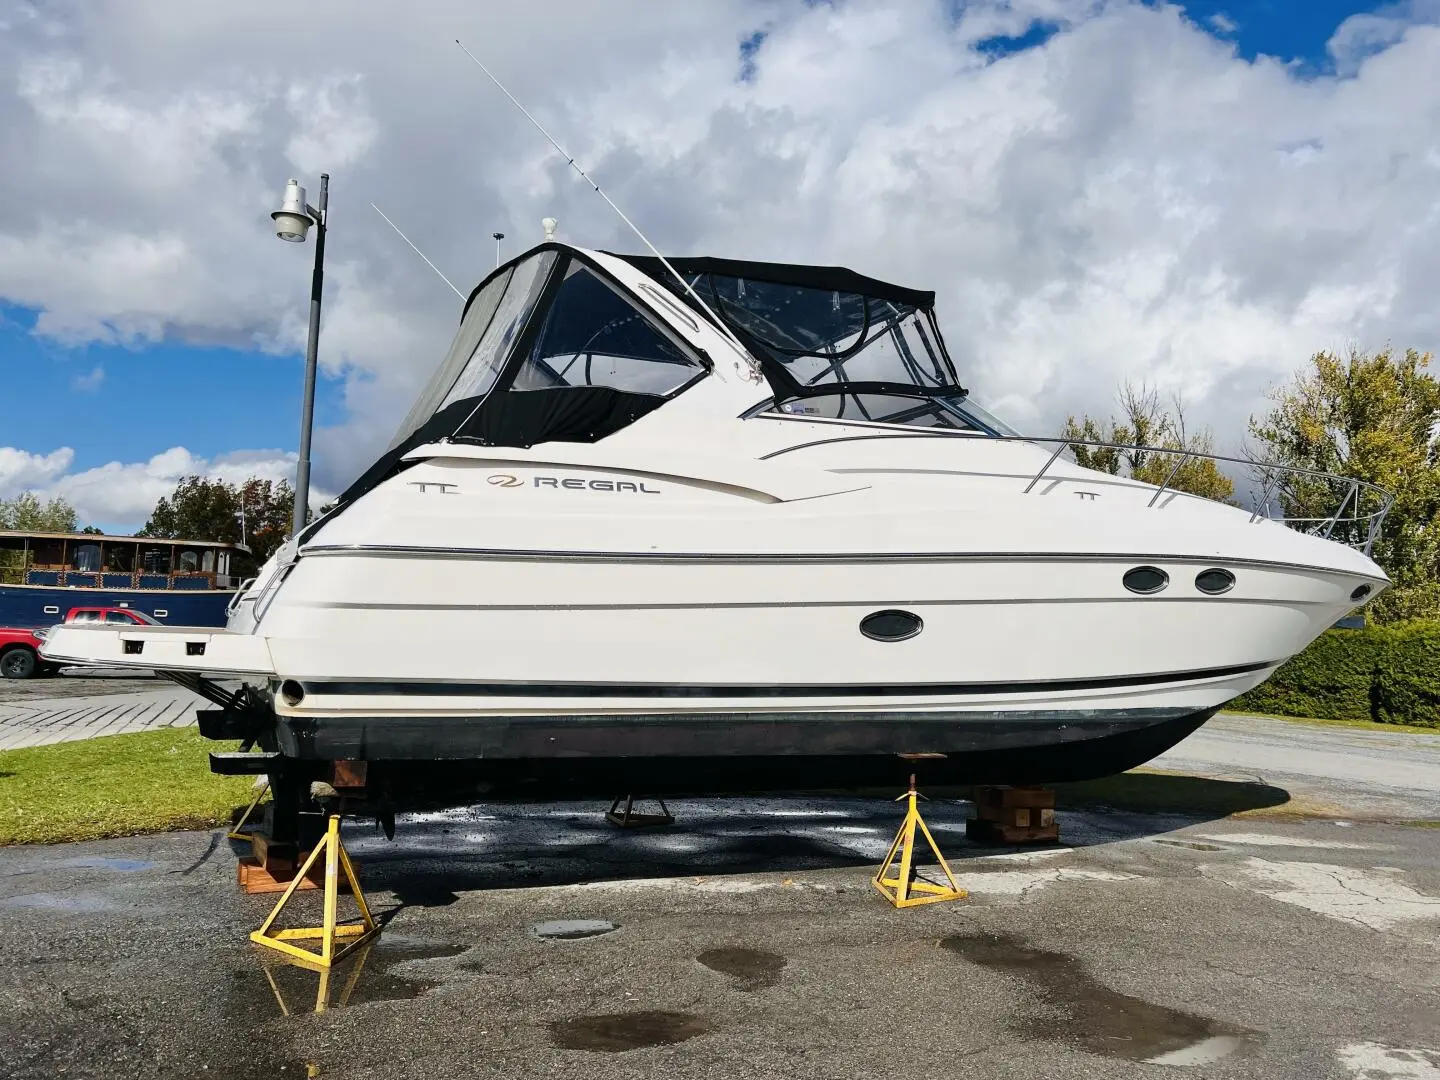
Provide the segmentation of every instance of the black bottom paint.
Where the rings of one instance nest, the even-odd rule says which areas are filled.
[[[704,1017],[680,1012],[647,1011],[639,1012],[584,1016],[551,1021],[548,1026],[552,1042],[559,1048],[604,1052],[622,1052],[637,1049],[678,1043],[714,1030],[714,1025]]]
[[[942,939],[941,946],[974,964],[1010,975],[1030,984],[1060,1017],[1026,1015],[1016,1022],[1020,1034],[1029,1039],[1062,1041],[1094,1054],[1135,1061],[1177,1065],[1201,1065],[1227,1057],[1260,1041],[1259,1033],[1159,1005],[1111,990],[1092,978],[1081,961],[1069,955],[1034,948],[1011,936],[955,936]]]
[[[776,984],[786,964],[786,958],[773,952],[744,948],[721,948],[702,952],[695,958],[705,967],[734,979],[740,988],[747,991],[762,989]]]
[[[310,779],[323,779],[327,761],[345,758],[369,759],[368,791],[382,793],[392,811],[441,809],[481,801],[540,801],[556,799],[611,798],[630,791],[656,796],[794,793],[904,787],[912,771],[921,785],[1044,784],[1092,779],[1133,769],[1180,742],[1214,714],[1209,710],[1158,720],[1151,718],[1033,722],[950,721],[951,735],[931,733],[930,742],[905,741],[878,719],[870,722],[863,741],[876,748],[866,752],[807,753],[808,745],[802,742],[739,754],[763,734],[731,727],[726,735],[730,752],[667,755],[659,752],[586,756],[502,756],[454,760],[433,730],[426,736],[429,755],[391,757],[379,722],[356,741],[324,722],[283,719],[277,727],[286,775],[295,778],[297,791],[307,788]],[[359,814],[369,809],[361,798],[346,801]],[[923,752],[932,756],[916,759],[904,755]],[[298,736],[302,722],[312,726]]]

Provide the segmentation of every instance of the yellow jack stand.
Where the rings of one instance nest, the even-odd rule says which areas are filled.
[[[354,868],[341,843],[339,832],[340,816],[332,814],[329,818],[326,837],[313,850],[260,928],[249,935],[253,942],[274,949],[315,969],[326,969],[378,934],[380,928],[371,915],[358,882]],[[323,850],[326,856],[324,882],[324,921],[321,927],[271,930],[272,925],[306,877]],[[361,924],[337,925],[339,877],[342,870],[356,901],[361,919]],[[290,944],[295,940],[321,939],[320,952]],[[336,948],[342,938],[347,943]]]
[[[258,791],[251,803],[239,820],[226,835],[228,840],[243,841],[251,839],[250,834],[241,831],[245,826],[265,795],[269,790],[268,780]]]
[[[895,907],[902,908],[937,902],[966,898],[969,892],[959,887],[947,863],[918,811],[915,775],[911,774],[908,792],[894,801],[908,800],[908,808],[903,823],[872,883]],[[916,828],[923,834],[949,885],[939,885],[913,877],[913,862]],[[899,868],[897,877],[886,876],[899,853]]]
[[[674,823],[674,819],[663,800],[657,797],[653,800],[660,806],[660,814],[635,813],[633,809],[635,798],[632,794],[614,798],[611,808],[605,816],[608,822],[620,828],[631,828],[669,825]],[[621,810],[622,797],[624,805]]]

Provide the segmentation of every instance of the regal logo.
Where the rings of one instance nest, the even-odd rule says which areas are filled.
[[[523,479],[512,474],[490,474],[486,481],[491,487],[514,488],[526,486],[559,490],[579,490],[614,493],[661,494],[662,490],[649,487],[643,480],[638,482],[602,479],[587,479],[576,477],[559,477],[539,475],[530,478],[529,484]]]

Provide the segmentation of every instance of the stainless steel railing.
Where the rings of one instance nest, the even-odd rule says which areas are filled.
[[[1027,482],[1022,492],[1029,495],[1048,477],[1052,484],[1046,491],[1063,484],[1095,482],[1092,478],[1050,474],[1050,470],[1068,448],[1083,447],[1172,456],[1177,459],[1159,487],[1130,477],[1119,478],[1129,483],[1154,489],[1146,506],[1162,508],[1178,497],[1206,498],[1172,487],[1187,461],[1205,460],[1239,466],[1256,474],[1261,488],[1252,508],[1250,522],[1272,521],[1348,545],[1370,555],[1395,496],[1367,481],[1328,472],[1180,448],[1147,446],[1078,438],[1004,435],[932,428],[904,432],[889,430],[860,435],[852,434],[803,442],[772,451],[759,460],[766,460],[820,446],[878,439],[963,438],[987,442],[1018,442],[1040,446],[1054,444],[1055,450]],[[1309,504],[1328,499],[1335,510],[1318,516],[1271,514],[1272,504],[1277,497],[1284,503],[1287,497],[1295,504]]]
[[[1184,465],[1190,461],[1203,460],[1242,466],[1255,472],[1260,482],[1260,493],[1251,512],[1251,523],[1262,520],[1274,521],[1302,531],[1342,542],[1369,555],[1394,500],[1393,494],[1372,483],[1319,470],[1257,461],[1194,450],[1058,437],[992,436],[996,440],[1058,445],[1025,487],[1023,493],[1031,493],[1067,449],[1081,447],[1174,456],[1175,462],[1146,505],[1154,508],[1166,493],[1201,498],[1171,487]],[[1315,517],[1271,515],[1271,502],[1278,497],[1283,502],[1287,496],[1295,502],[1311,502],[1324,495],[1339,499],[1331,513]],[[1056,483],[1081,482],[1079,477],[1051,476]]]

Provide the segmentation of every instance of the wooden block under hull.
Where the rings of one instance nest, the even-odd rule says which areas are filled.
[[[1051,843],[1058,842],[1059,827],[1052,817],[1050,824],[1025,827],[1010,825],[992,820],[971,818],[966,823],[967,838],[980,845],[1017,845]]]
[[[974,789],[974,801],[978,807],[983,806],[1013,808],[1053,809],[1055,805],[1055,789],[1039,787],[979,786]]]
[[[237,864],[237,880],[241,890],[247,894],[277,893],[284,891],[295,877],[297,865],[285,860],[271,859],[268,865],[263,865],[253,858],[241,857]],[[298,886],[297,891],[319,889],[323,887],[325,868],[322,861],[318,861]],[[348,883],[340,874],[339,891],[350,892]]]
[[[1025,828],[1048,827],[1054,824],[1054,810],[1049,808],[1009,807],[1000,807],[981,805],[976,808],[978,817],[982,820],[1013,828]]]

